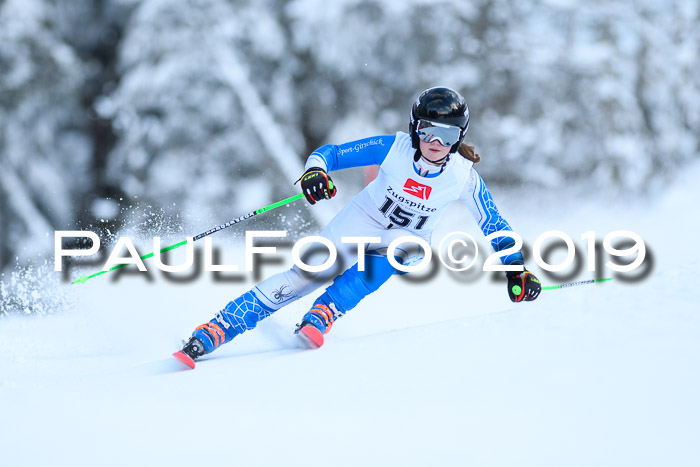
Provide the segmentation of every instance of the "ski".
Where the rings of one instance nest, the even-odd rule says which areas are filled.
[[[322,346],[324,342],[324,338],[323,333],[313,325],[306,325],[298,329],[296,333],[306,344],[310,349],[316,349]]]
[[[195,368],[195,361],[181,350],[172,354],[175,358],[190,368],[193,369]]]
[[[324,337],[322,332],[313,325],[307,325],[297,329],[295,332],[301,339],[309,349],[316,349],[322,346],[324,342]],[[182,350],[180,350],[172,354],[176,359],[191,369],[195,369],[196,365],[195,360]]]

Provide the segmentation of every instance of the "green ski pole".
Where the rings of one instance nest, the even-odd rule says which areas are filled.
[[[219,226],[197,235],[193,237],[193,241],[196,241],[207,236],[236,224],[246,220],[254,216],[271,210],[281,206],[295,201],[304,197],[303,192],[293,196],[269,205],[239,217]],[[90,275],[84,275],[73,281],[72,284],[83,284],[92,278],[122,267],[128,265],[129,263],[115,265],[108,270],[104,270]],[[160,253],[172,250],[186,244],[187,239],[178,243],[162,248]],[[140,257],[141,260],[153,257],[154,251]]]
[[[566,288],[583,285],[609,281],[613,280],[613,278],[602,278],[600,279],[596,279],[567,283],[559,285],[549,286],[542,287],[542,290],[550,290]]]

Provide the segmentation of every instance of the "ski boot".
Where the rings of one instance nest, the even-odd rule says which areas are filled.
[[[312,307],[312,309],[303,316],[302,322],[298,324],[295,330],[295,334],[299,335],[309,348],[315,349],[321,347],[324,342],[324,334],[327,334],[330,330],[334,321],[340,316],[340,313],[333,312],[335,308],[333,304],[329,306],[322,303],[318,303]]]
[[[206,353],[204,345],[199,339],[193,336],[187,342],[183,342],[183,349],[173,354],[173,356],[191,368],[195,368],[195,360]]]

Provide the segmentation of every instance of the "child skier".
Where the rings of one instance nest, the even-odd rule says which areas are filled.
[[[254,328],[258,321],[311,292],[330,279],[335,279],[303,317],[295,332],[314,348],[321,346],[334,321],[352,309],[366,296],[375,291],[396,272],[386,255],[388,245],[398,237],[413,235],[430,242],[431,233],[449,202],[459,200],[466,204],[485,235],[512,228],[501,216],[486,185],[472,166],[479,160],[472,147],[463,144],[469,123],[469,111],[463,97],[451,88],[435,87],[422,92],[412,107],[408,134],[399,132],[392,136],[379,136],[339,145],[325,145],[313,152],[307,160],[305,172],[300,179],[302,191],[310,204],[335,196],[336,189],[328,173],[335,170],[376,164],[380,166],[379,174],[335,216],[320,234],[336,245],[343,272],[332,278],[339,271],[310,274],[296,266],[265,280],[226,305],[212,320],[197,327],[183,349],[174,355],[193,367],[195,359],[214,350],[243,332]],[[507,272],[509,297],[514,302],[535,300],[541,291],[540,281],[524,268],[523,272]],[[357,263],[358,245],[341,242],[341,237],[376,237],[365,247],[364,270]],[[500,237],[491,242],[497,253],[513,245],[511,237]],[[504,265],[524,265],[520,251],[500,258]],[[395,260],[405,265],[409,258],[404,250],[396,249]]]

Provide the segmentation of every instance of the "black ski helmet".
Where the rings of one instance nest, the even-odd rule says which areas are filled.
[[[450,153],[455,153],[459,148],[466,135],[469,124],[469,112],[468,107],[464,99],[458,92],[446,87],[433,87],[422,92],[412,107],[411,114],[410,124],[409,128],[411,137],[412,145],[415,149],[419,149],[419,140],[416,129],[419,120],[426,120],[459,127],[461,131],[459,140],[450,148]]]

